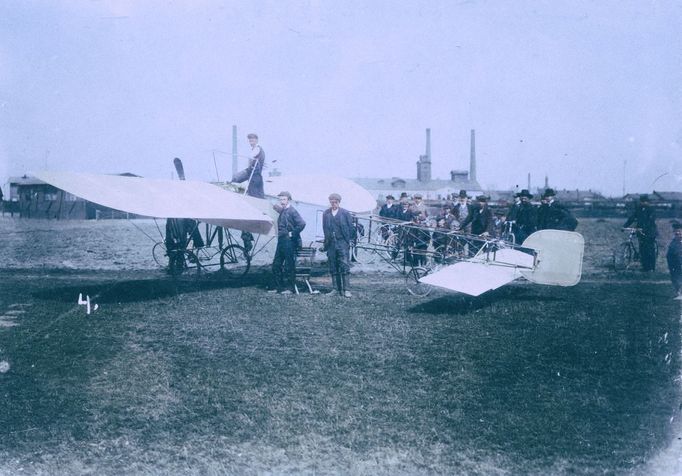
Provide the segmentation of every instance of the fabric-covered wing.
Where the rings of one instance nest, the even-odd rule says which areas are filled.
[[[164,218],[191,218],[216,225],[262,234],[268,233],[273,223],[271,218],[253,206],[240,195],[230,192],[209,183],[194,181],[177,181],[165,179],[152,179],[122,176],[63,172],[41,172],[34,175],[39,179],[56,187],[89,201],[114,209],[149,217]]]
[[[351,180],[339,177],[327,175],[291,175],[289,176],[275,176],[265,179],[264,187],[267,195],[275,196],[280,192],[285,190],[291,192],[293,200],[321,206],[325,208],[329,206],[328,196],[332,193],[337,193],[342,196],[341,207],[356,213],[367,213],[373,211],[377,204],[376,199],[364,188]]]

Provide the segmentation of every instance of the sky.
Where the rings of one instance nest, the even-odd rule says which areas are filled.
[[[529,172],[532,186],[543,186],[546,175],[552,188],[597,190],[609,196],[682,189],[682,3],[675,1],[528,1],[372,1],[274,1],[8,0],[0,1],[0,184],[6,189],[8,177],[46,170],[103,173],[130,172],[153,178],[171,178],[173,157],[182,157],[188,179],[226,180],[231,177],[232,125],[238,126],[239,154],[248,154],[247,132],[257,132],[271,168],[284,174],[331,173],[347,177],[416,177],[416,161],[425,151],[425,128],[431,128],[432,177],[449,178],[450,169],[468,169],[470,130],[476,130],[477,178],[485,189],[525,188]]]

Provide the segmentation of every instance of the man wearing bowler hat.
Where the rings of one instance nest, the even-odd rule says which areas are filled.
[[[525,239],[537,229],[537,212],[535,206],[532,205],[531,200],[533,196],[526,188],[514,196],[520,200],[518,204],[514,204],[510,209],[508,215],[508,220],[513,222],[513,227],[512,231],[514,235],[516,244],[522,244]]]
[[[283,191],[278,194],[279,204],[274,206],[279,213],[277,224],[277,246],[275,256],[272,265],[272,269],[274,280],[274,288],[269,291],[274,292],[278,292],[282,294],[290,294],[295,291],[295,260],[298,244],[300,240],[300,234],[307,225],[296,209],[290,204],[291,198],[291,194],[287,191]]]
[[[537,216],[538,230],[548,229],[552,229],[568,231],[574,231],[577,225],[577,221],[571,212],[556,200],[556,192],[551,188],[547,188],[544,192],[541,199],[541,205],[538,210]]]
[[[450,212],[453,217],[451,224],[454,229],[465,231],[465,229],[461,225],[473,211],[472,205],[468,203],[469,196],[467,194],[466,190],[461,189],[457,197],[457,203],[451,208]]]
[[[323,248],[327,253],[329,268],[332,280],[332,290],[326,294],[334,294],[338,291],[340,295],[348,298],[352,297],[349,286],[350,260],[350,244],[355,237],[355,229],[350,212],[340,207],[341,197],[338,193],[332,193],[329,197],[330,208],[323,212],[323,223],[324,243]]]
[[[655,270],[656,258],[656,245],[657,231],[655,213],[649,202],[649,197],[646,193],[639,196],[639,201],[633,213],[624,224],[622,228],[627,228],[634,224],[638,230],[637,235],[639,243],[640,257],[642,266],[642,270],[646,272]]]

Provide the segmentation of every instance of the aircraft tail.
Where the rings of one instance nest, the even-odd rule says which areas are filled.
[[[533,269],[520,271],[524,278],[532,282],[539,284],[566,286],[572,286],[578,283],[581,277],[584,247],[584,238],[580,233],[556,230],[541,230],[530,235],[523,243],[523,247],[533,249],[537,252],[536,264]]]

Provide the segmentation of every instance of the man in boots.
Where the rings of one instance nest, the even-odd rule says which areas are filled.
[[[323,215],[324,249],[327,253],[329,267],[332,280],[332,290],[327,294],[333,294],[338,291],[340,295],[348,298],[352,296],[349,287],[350,259],[350,243],[354,240],[355,230],[350,212],[340,207],[341,196],[335,192],[329,196],[330,208],[324,211]]]
[[[295,264],[297,245],[300,238],[300,234],[307,225],[296,209],[290,204],[291,198],[291,194],[287,191],[283,191],[278,194],[279,204],[273,207],[279,212],[277,227],[277,246],[275,256],[272,265],[272,269],[274,280],[274,287],[269,291],[284,294],[292,294],[295,290]]]

